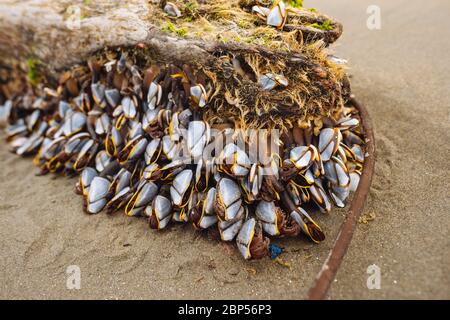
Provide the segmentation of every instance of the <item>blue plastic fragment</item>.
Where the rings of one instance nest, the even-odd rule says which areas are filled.
[[[283,250],[280,247],[275,244],[270,244],[269,247],[269,251],[271,259],[275,259],[281,254]]]

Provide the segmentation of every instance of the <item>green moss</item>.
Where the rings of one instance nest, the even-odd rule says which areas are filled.
[[[307,10],[311,12],[317,13],[319,11],[315,8],[311,8]]]
[[[218,39],[220,42],[225,44],[229,42],[230,40],[229,38],[221,35],[219,35]]]
[[[333,28],[333,27],[330,20],[326,20],[325,22],[321,23],[315,23],[310,25],[310,27],[313,27],[320,30],[327,31],[334,29]]]
[[[183,28],[180,28],[176,30],[177,35],[181,37],[185,37],[187,35],[187,31]]]
[[[37,85],[39,82],[39,68],[40,62],[37,60],[32,58],[28,58],[26,62],[28,70],[27,75],[28,81],[33,85]]]
[[[174,33],[176,32],[176,28],[173,23],[169,22],[167,23],[165,28],[163,28],[163,30],[170,33]]]
[[[190,21],[194,20],[198,13],[198,3],[195,1],[189,1],[185,6],[184,8],[185,18],[186,21]]]
[[[238,22],[238,26],[243,29],[247,29],[251,28],[252,24],[248,21],[244,20],[241,20]]]
[[[259,21],[256,15],[241,8],[236,4],[243,0],[217,0],[209,2],[197,0],[181,0],[176,2],[179,6],[182,12],[182,17],[177,19],[168,19],[166,14],[160,9],[155,10],[156,20],[161,27],[162,31],[184,38],[201,39],[205,41],[220,41],[224,43],[230,42],[245,43],[252,45],[264,46],[274,50],[285,48],[292,50],[300,50],[298,43],[294,38],[286,33],[282,33],[275,28],[265,25]],[[292,24],[296,26],[306,26],[311,27],[313,33],[323,33],[319,30],[333,30],[335,26],[333,20],[329,21],[327,17],[314,13],[316,9],[307,9],[300,6],[307,3],[297,0],[284,0],[287,5],[301,8],[291,8]],[[253,3],[255,0],[245,0],[244,3]],[[260,2],[265,4],[273,1],[265,0]],[[228,26],[235,24],[236,28]],[[303,14],[307,17],[305,20]]]
[[[162,30],[170,33],[174,33],[181,37],[185,37],[187,35],[187,31],[183,28],[177,28],[173,23],[169,22],[168,21],[165,28]]]
[[[298,8],[304,7],[303,6],[303,0],[288,0],[287,3],[288,4],[293,7]]]

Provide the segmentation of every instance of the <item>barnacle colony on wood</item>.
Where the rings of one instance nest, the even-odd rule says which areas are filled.
[[[268,252],[270,238],[285,236],[295,237],[302,233],[318,244],[324,239],[324,232],[314,220],[315,211],[330,212],[332,204],[343,208],[351,192],[357,188],[364,161],[364,140],[357,110],[346,104],[350,90],[340,60],[328,54],[326,46],[334,40],[340,29],[335,21],[333,30],[313,30],[312,18],[323,22],[324,17],[306,10],[291,8],[282,1],[231,1],[235,6],[234,17],[244,17],[256,25],[266,23],[263,30],[276,30],[268,46],[255,46],[219,44],[213,48],[209,62],[166,60],[144,44],[136,47],[106,49],[94,54],[84,63],[74,66],[62,74],[56,84],[44,83],[11,93],[8,83],[2,85],[0,122],[7,125],[6,138],[13,152],[23,156],[35,154],[34,161],[41,174],[53,173],[80,174],[75,191],[82,195],[86,212],[91,213],[124,211],[128,216],[145,216],[151,229],[165,229],[170,223],[190,223],[197,229],[218,230],[222,241],[235,241],[240,252],[245,259],[265,257]],[[162,1],[159,9],[162,19],[180,19],[186,13],[177,3]],[[198,7],[192,19],[203,18],[202,10],[215,10],[206,4]],[[286,43],[288,51],[280,50],[280,43]],[[247,37],[256,37],[247,30]]]

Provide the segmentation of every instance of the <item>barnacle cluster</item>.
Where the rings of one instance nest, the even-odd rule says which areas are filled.
[[[12,79],[5,80],[0,86],[0,123],[7,125],[6,138],[12,151],[23,156],[34,154],[34,162],[40,174],[59,173],[70,175],[80,174],[75,191],[83,196],[85,211],[93,215],[103,211],[112,213],[122,209],[128,216],[145,216],[151,229],[164,229],[171,223],[190,223],[197,229],[217,229],[223,241],[234,241],[245,259],[265,257],[268,252],[270,238],[282,236],[294,237],[303,233],[316,243],[324,240],[324,233],[304,207],[310,203],[324,213],[329,212],[333,203],[339,207],[344,207],[350,192],[357,188],[364,161],[364,135],[357,110],[346,103],[345,75],[340,66],[343,61],[326,53],[323,44],[326,32],[320,29],[323,39],[300,37],[313,43],[308,45],[298,44],[299,51],[268,57],[262,50],[246,51],[229,49],[214,50],[216,61],[209,66],[157,60],[143,45],[131,48],[109,48],[95,54],[84,63],[74,66],[62,74],[57,81],[32,85],[28,84],[14,93],[10,90]],[[227,15],[241,15],[282,33],[300,32],[301,11],[287,7],[282,1],[240,1],[234,12],[230,7]],[[188,13],[175,3],[162,1],[159,14],[175,20]],[[199,6],[191,9],[191,19],[201,19],[201,12],[207,7]],[[320,101],[327,102],[328,106],[307,107]]]

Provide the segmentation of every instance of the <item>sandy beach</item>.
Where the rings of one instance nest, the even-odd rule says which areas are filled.
[[[305,0],[305,7],[313,7],[340,20],[344,26],[344,34],[334,48],[338,56],[348,59],[353,91],[357,98],[364,103],[372,116],[378,150],[375,176],[363,217],[358,226],[348,252],[329,293],[329,299],[450,299],[450,160],[450,41],[450,2],[439,0],[422,1],[400,0],[358,0]],[[281,257],[292,267],[283,266],[269,259],[245,262],[234,248],[194,231],[190,226],[174,225],[160,233],[149,229],[144,219],[126,217],[121,213],[89,216],[82,211],[81,198],[74,193],[75,179],[51,176],[37,177],[31,159],[22,159],[9,152],[2,133],[0,147],[0,284],[0,299],[303,299],[332,246],[346,210],[333,210],[330,215],[318,215],[318,221],[325,231],[328,238],[318,246],[304,238],[276,240],[277,244],[287,248]],[[374,4],[381,7],[381,30],[369,30],[366,25],[368,6]],[[81,268],[81,289],[68,291],[66,268],[75,264]],[[381,272],[381,289],[369,290],[366,285],[368,265],[379,265]]]

